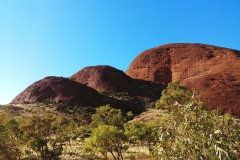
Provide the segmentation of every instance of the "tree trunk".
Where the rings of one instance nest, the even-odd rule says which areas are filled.
[[[123,160],[123,157],[121,151],[121,147],[118,147],[117,151],[118,153],[118,160]]]
[[[112,151],[109,153],[111,153],[114,159],[114,160],[118,160],[117,159]]]

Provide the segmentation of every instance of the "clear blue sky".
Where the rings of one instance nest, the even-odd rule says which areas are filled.
[[[240,0],[234,0],[228,1],[224,0],[0,0],[0,7],[0,104],[4,104],[8,103],[23,90],[34,82],[48,76],[58,76],[69,77],[81,69],[87,66],[102,65],[109,65],[121,70],[125,71],[133,59],[141,52],[150,48],[165,44],[178,42],[195,43],[195,42],[225,47],[240,50]]]

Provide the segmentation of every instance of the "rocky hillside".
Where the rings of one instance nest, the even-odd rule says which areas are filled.
[[[219,108],[220,111],[230,113],[240,118],[240,52],[236,50],[201,44],[169,44],[147,50],[138,55],[129,66],[126,72],[127,75],[134,79],[138,79],[151,82],[159,87],[166,86],[169,82],[178,81],[182,84],[192,89],[197,89],[203,91],[202,99],[207,104],[209,109],[214,109]]]

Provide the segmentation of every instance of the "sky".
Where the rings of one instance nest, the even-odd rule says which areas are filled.
[[[0,104],[6,104],[11,102],[11,100],[31,84],[47,76],[56,76],[69,77],[83,68],[88,66],[105,65],[109,65],[125,72],[128,67],[137,55],[146,50],[158,46],[170,43],[201,43],[240,50],[240,0],[234,0],[229,1],[221,0],[158,0],[0,0]]]

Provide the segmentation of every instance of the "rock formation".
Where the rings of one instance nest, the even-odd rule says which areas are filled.
[[[83,84],[90,87],[95,89],[99,91],[114,92],[129,92],[132,90],[132,86],[130,84],[131,78],[127,76],[126,76],[124,72],[110,66],[93,66],[89,67],[86,67],[82,69],[78,72],[70,77],[70,79]]]
[[[136,97],[147,100],[147,98],[149,102],[159,99],[161,91],[158,87],[156,88],[149,86],[149,82],[147,82],[143,80],[134,80],[125,74],[124,72],[117,69],[113,67],[105,65],[94,66],[86,67],[82,69],[78,72],[70,77],[70,79],[88,86],[95,89],[99,91],[105,91],[110,93],[115,92],[126,92],[130,94],[131,96]]]
[[[137,56],[130,65],[125,73],[115,68],[108,66],[99,66],[85,67],[69,78],[51,77],[47,77],[34,83],[27,88],[14,99],[11,103],[17,103],[41,101],[49,100],[58,103],[65,103],[71,105],[86,105],[94,107],[98,107],[102,105],[110,104],[115,108],[120,108],[124,110],[140,111],[144,105],[144,101],[149,102],[159,99],[161,91],[166,87],[169,82],[177,81],[191,89],[195,89],[203,91],[201,98],[207,105],[209,110],[218,109],[223,112],[232,114],[240,118],[240,51],[202,44],[169,44],[146,50]],[[116,93],[128,94],[123,96],[113,95]]]
[[[30,103],[38,101],[41,102],[47,100],[49,100],[56,103],[65,103],[71,105],[83,105],[87,103],[98,94],[96,90],[94,89],[66,78],[56,77],[47,77],[34,83],[28,87],[22,92],[19,95],[15,97],[11,103]]]
[[[202,44],[169,44],[147,50],[138,55],[129,66],[126,72],[127,75],[134,79],[138,79],[151,82],[159,87],[167,86],[168,83],[174,81],[178,81],[182,84],[192,89],[198,89],[203,91],[202,99],[207,104],[209,109],[214,109],[219,108],[220,111],[230,113],[240,118],[240,52],[235,50]]]
[[[129,96],[120,96],[112,94],[106,95],[108,94],[99,94],[98,91],[93,88],[67,78],[57,77],[47,77],[34,83],[28,87],[11,101],[12,104],[27,103],[43,102],[47,100],[56,103],[62,103],[73,106],[77,105],[80,106],[88,106],[93,108],[108,104],[109,104],[114,108],[121,109],[124,111],[133,111],[133,113],[141,113],[144,109],[144,104],[137,98]]]

